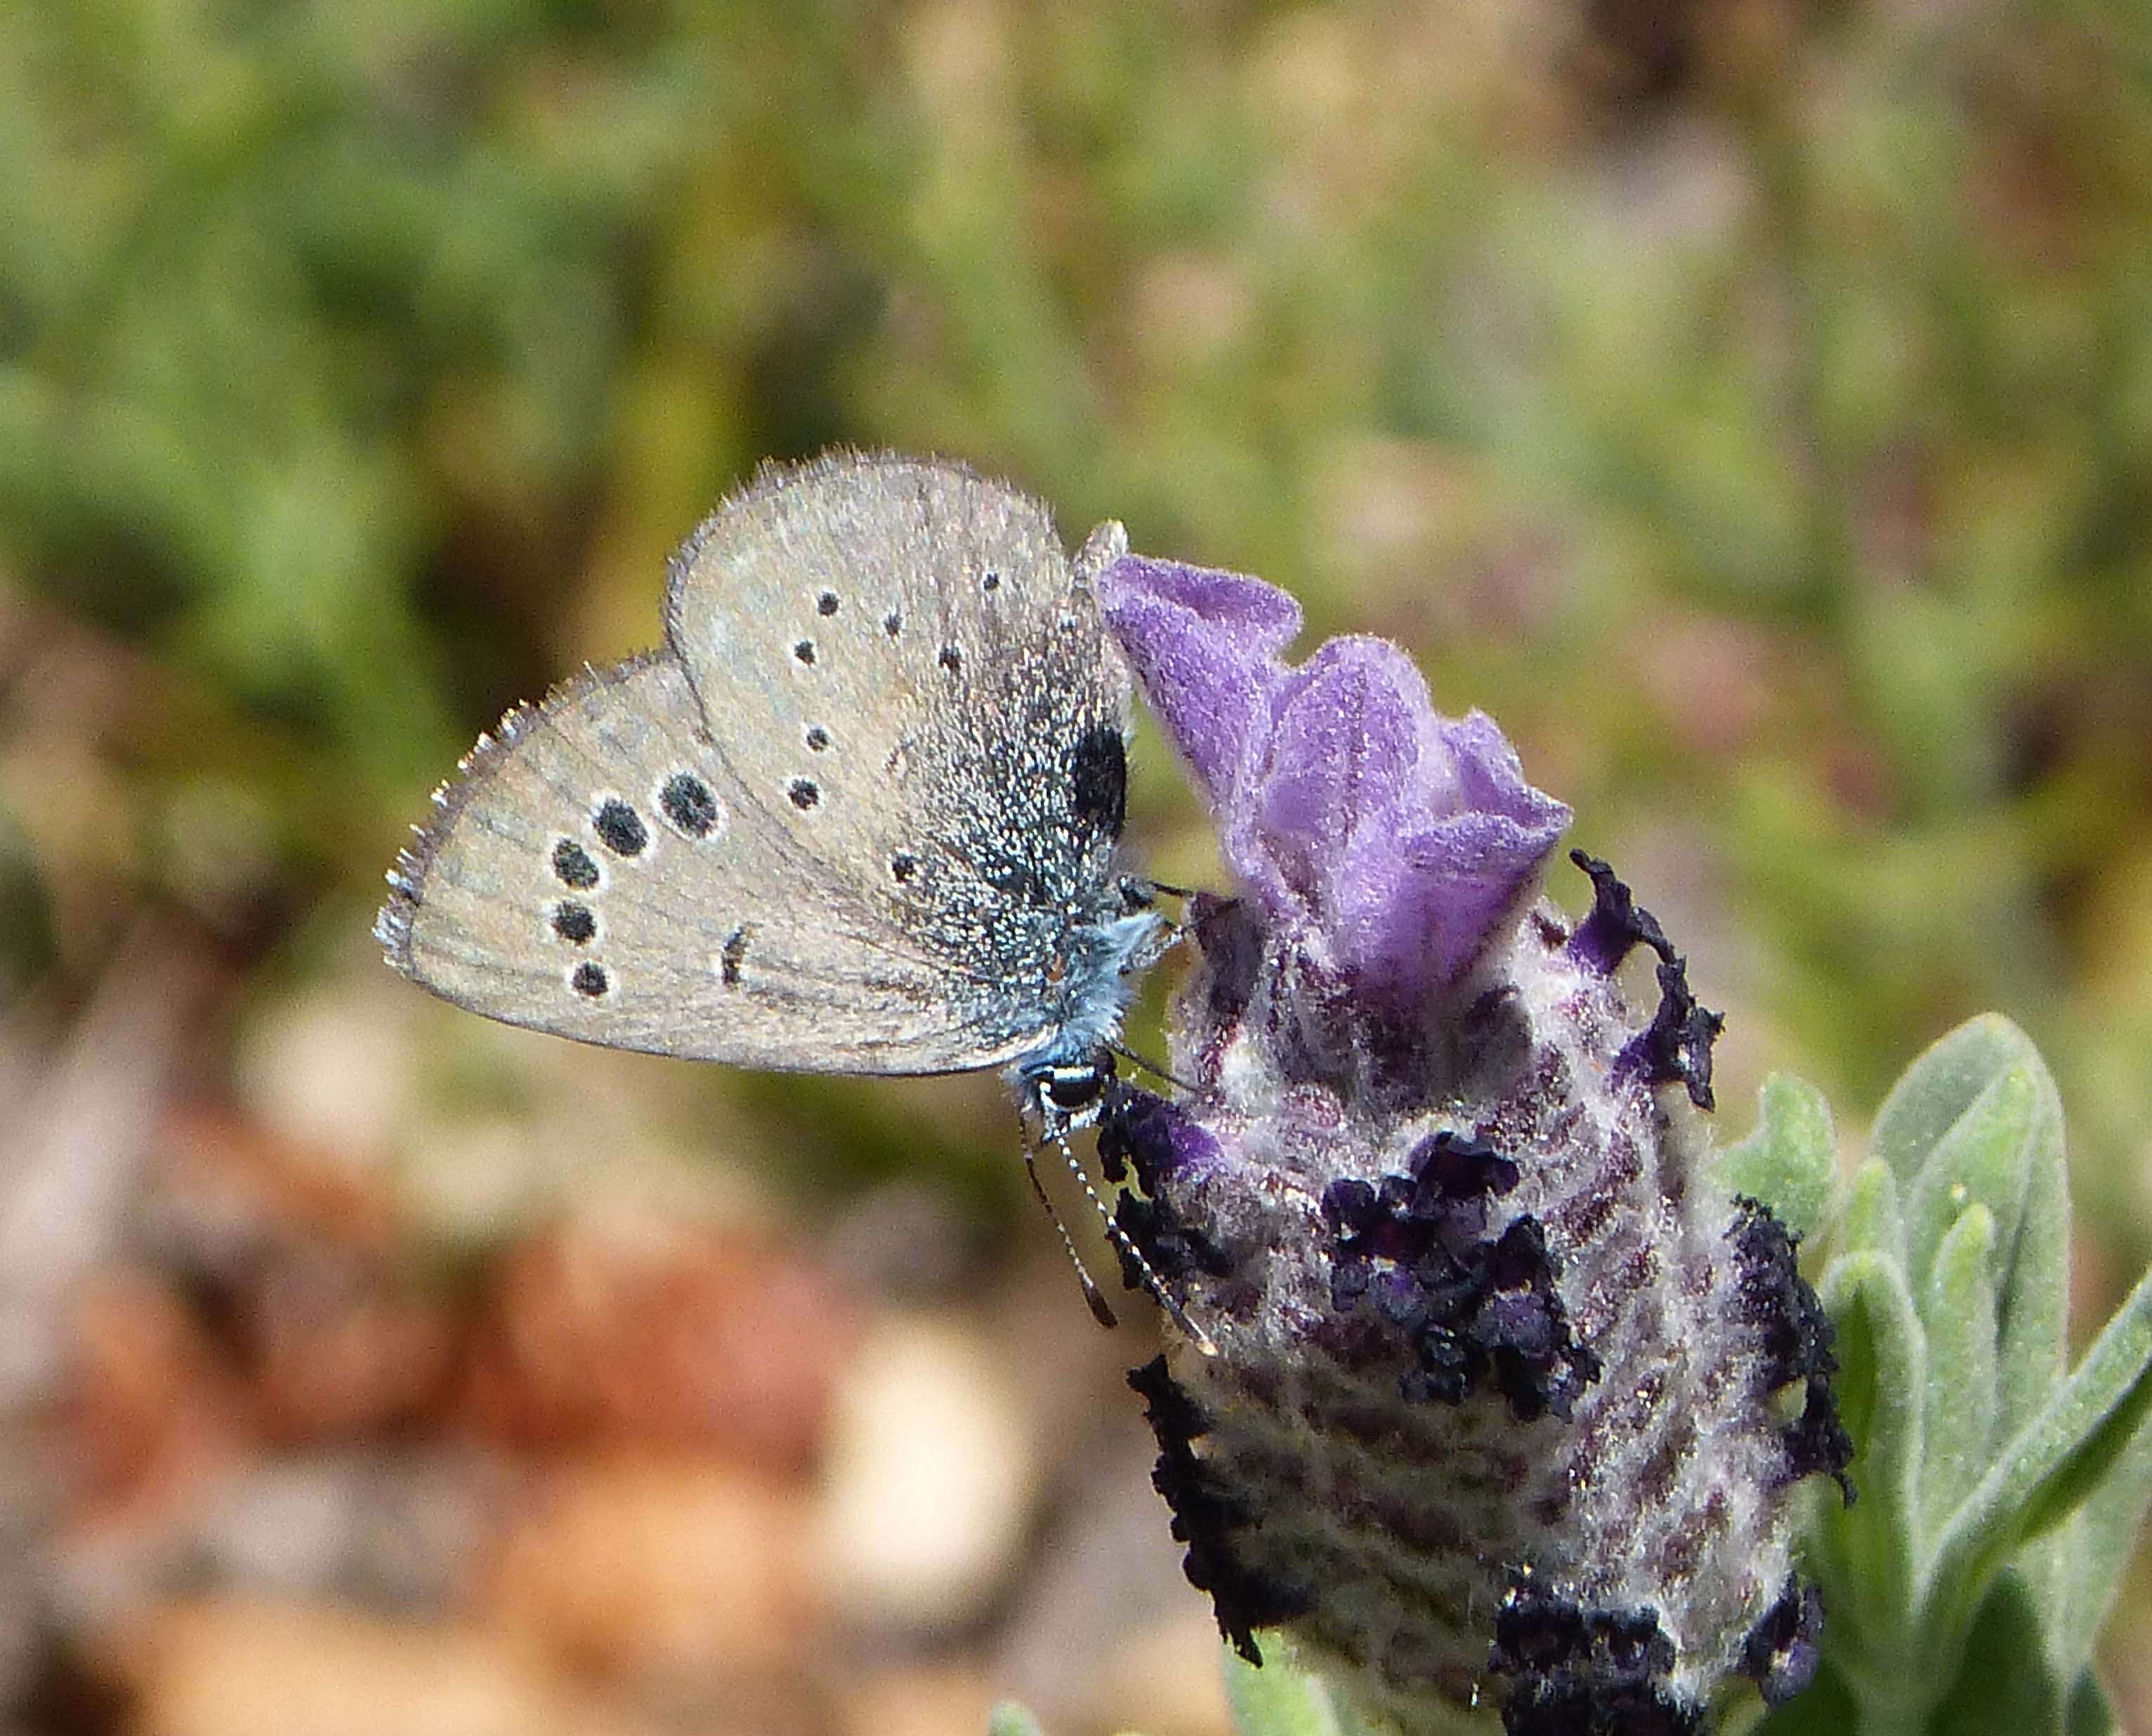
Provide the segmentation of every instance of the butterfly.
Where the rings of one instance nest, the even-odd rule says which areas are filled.
[[[763,1069],[897,1074],[1005,1068],[1030,1107],[1068,1116],[1094,1109],[1114,1071],[1112,1049],[1137,973],[1171,938],[1147,884],[1114,867],[1124,816],[1130,680],[1091,599],[1090,579],[1127,546],[1119,525],[1101,525],[1071,563],[1043,505],[956,464],[847,453],[764,469],[691,535],[670,562],[661,649],[582,676],[509,714],[466,755],[396,864],[375,929],[391,965],[435,994],[486,1016],[594,1043]]]

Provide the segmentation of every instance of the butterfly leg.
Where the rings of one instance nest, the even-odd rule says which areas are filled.
[[[1173,1321],[1205,1357],[1215,1357],[1219,1353],[1215,1342],[1186,1312],[1166,1287],[1152,1265],[1109,1210],[1077,1158],[1067,1136],[1067,1117],[1050,1126],[1048,1136],[1058,1145],[1070,1171],[1096,1211],[1110,1239],[1139,1270],[1144,1286]],[[1095,1287],[1079,1262],[1078,1269],[1089,1294]],[[1027,1150],[1028,1165],[1032,1155]]]

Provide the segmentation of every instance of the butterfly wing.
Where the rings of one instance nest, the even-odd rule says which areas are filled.
[[[1121,826],[1130,682],[1091,596],[1083,561],[1072,568],[1044,507],[1015,490],[952,464],[846,453],[795,467],[769,467],[692,536],[672,562],[667,635],[694,687],[716,746],[752,796],[765,804],[801,851],[845,876],[860,902],[952,967],[951,989],[982,1028],[1038,1034],[1067,1016],[1069,932],[1119,913],[1110,864]]]
[[[912,946],[802,847],[756,789],[744,786],[703,729],[700,708],[678,658],[662,652],[583,677],[505,718],[434,798],[439,811],[399,860],[377,929],[392,964],[439,995],[490,1017],[600,1044],[774,1069],[889,1073],[935,1072],[992,1064],[1022,1046],[949,995],[947,965]]]

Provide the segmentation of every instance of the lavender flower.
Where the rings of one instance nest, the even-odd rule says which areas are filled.
[[[1297,667],[1280,659],[1301,624],[1292,599],[1254,579],[1130,556],[1101,576],[1099,598],[1148,699],[1209,799],[1241,897],[1192,901],[1199,965],[1175,1003],[1173,1063],[1199,1090],[1184,1104],[1124,1090],[1101,1129],[1109,1176],[1135,1173],[1119,1221],[1221,1351],[1206,1358],[1183,1343],[1134,1374],[1162,1449],[1156,1480],[1226,1635],[1258,1662],[1257,1628],[1282,1628],[1373,1713],[1408,1727],[1496,1700],[1514,1733],[1695,1732],[1723,1682],[1746,1674],[1778,1701],[1814,1672],[1820,1608],[1792,1571],[1788,1494],[1810,1471],[1842,1472],[1850,1450],[1830,1402],[1830,1330],[1770,1214],[1706,1182],[1713,1015],[1693,1001],[1681,957],[1606,865],[1576,855],[1595,886],[1592,912],[1574,929],[1539,892],[1569,810],[1526,783],[1515,754],[1488,718],[1442,718],[1405,655],[1377,639],[1334,639]],[[1615,971],[1639,943],[1657,953],[1658,1004],[1647,1018],[1631,1012]]]

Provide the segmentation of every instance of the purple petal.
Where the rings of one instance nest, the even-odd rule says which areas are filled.
[[[1468,811],[1390,837],[1372,837],[1346,872],[1355,894],[1344,905],[1342,960],[1388,986],[1449,983],[1470,966],[1499,925],[1529,894],[1566,820],[1540,827],[1527,827],[1502,815]]]
[[[1270,689],[1284,673],[1276,656],[1298,632],[1302,617],[1292,597],[1254,578],[1142,557],[1125,556],[1110,565],[1094,583],[1098,602],[1161,725],[1215,804],[1227,805],[1251,779],[1268,739]]]
[[[1417,671],[1393,645],[1368,638],[1341,638],[1327,642],[1307,662],[1279,684],[1272,702],[1272,733],[1260,794],[1248,818],[1264,856],[1319,916],[1336,910],[1340,881],[1363,827],[1384,825],[1395,815],[1418,758],[1413,689],[1420,683]],[[1246,875],[1246,845],[1227,834],[1228,859]],[[1421,712],[1428,707],[1423,687],[1418,695]]]
[[[1526,784],[1517,757],[1493,721],[1480,712],[1454,720],[1436,713],[1420,672],[1394,644],[1363,637],[1331,640],[1296,670],[1278,657],[1301,624],[1298,607],[1288,596],[1250,577],[1125,556],[1098,581],[1099,601],[1154,710],[1202,784],[1217,816],[1226,860],[1276,925],[1385,994],[1411,999],[1447,986],[1473,963],[1495,931],[1529,896],[1570,811]]]

